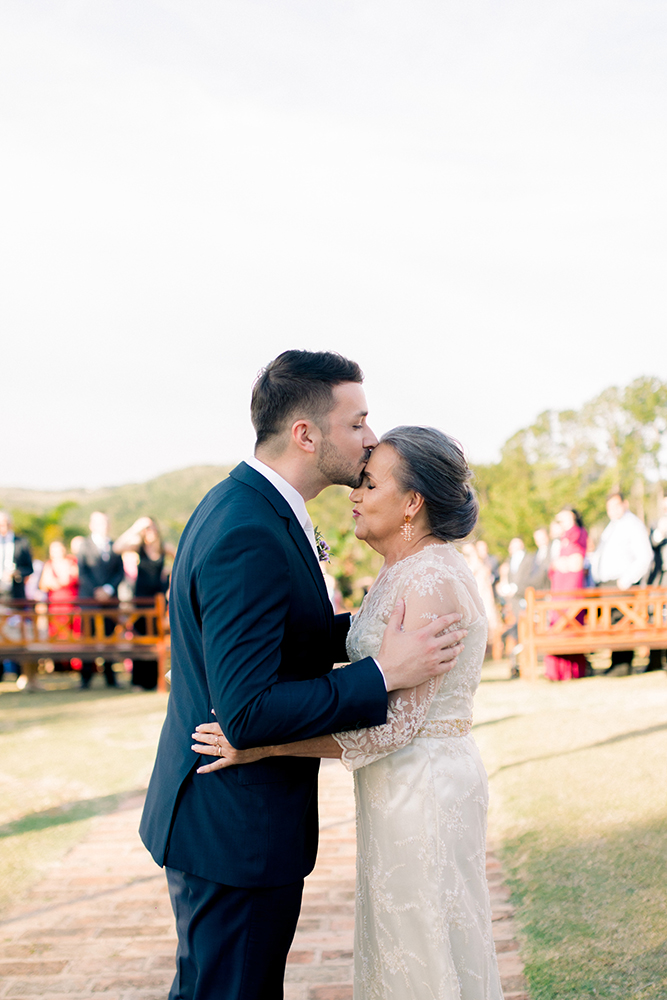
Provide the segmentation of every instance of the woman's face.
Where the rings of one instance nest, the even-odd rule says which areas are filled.
[[[561,534],[571,529],[575,524],[574,514],[569,510],[562,510],[557,515],[555,519],[556,522],[559,526]]]
[[[388,542],[396,539],[403,523],[410,493],[402,490],[394,476],[400,462],[400,458],[394,448],[387,444],[380,444],[373,451],[366,467],[361,485],[350,493],[350,498],[354,505],[355,533],[356,537],[365,541],[379,552],[385,553]]]
[[[142,533],[144,542],[148,544],[153,544],[159,540],[158,532],[153,522],[150,522],[144,529]]]
[[[66,550],[64,544],[59,541],[53,541],[49,547],[49,555],[51,560],[59,560],[65,558],[66,554]]]

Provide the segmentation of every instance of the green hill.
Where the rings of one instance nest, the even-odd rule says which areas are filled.
[[[195,466],[161,475],[144,483],[136,483],[90,490],[78,489],[58,491],[41,491],[12,488],[0,489],[0,508],[11,510],[20,528],[22,520],[39,518],[63,504],[68,503],[76,505],[67,510],[62,519],[63,525],[86,529],[89,516],[93,510],[102,510],[110,516],[113,536],[128,528],[138,516],[147,515],[155,518],[162,528],[166,537],[176,542],[190,515],[204,495],[218,482],[227,476],[231,466]]]

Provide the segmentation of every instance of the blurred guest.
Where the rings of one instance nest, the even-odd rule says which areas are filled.
[[[591,588],[595,587],[595,582],[592,572],[592,561],[603,530],[599,525],[593,525],[588,533],[587,546],[586,554],[584,558],[584,582],[583,586],[586,588]]]
[[[510,540],[508,548],[509,557],[508,576],[508,584],[511,592],[509,595],[514,615],[517,621],[525,605],[525,592],[529,579],[532,561],[526,551],[522,538],[516,537]]]
[[[16,600],[23,600],[25,596],[24,580],[33,573],[32,557],[29,542],[21,536],[14,533],[12,517],[6,512],[0,510],[0,595]]]
[[[648,581],[652,586],[667,586],[667,497],[663,497],[661,504],[661,513],[658,519],[651,529],[650,534],[650,541],[653,552],[653,564]]]
[[[505,645],[506,651],[516,657],[515,647],[518,642],[518,623],[520,615],[525,607],[525,592],[530,572],[531,560],[526,552],[523,540],[517,537],[511,540],[508,547],[509,559],[500,566],[499,574],[500,578],[496,590],[503,608],[502,612],[505,629],[501,637]],[[519,677],[519,670],[514,658],[511,669],[511,677]]]
[[[559,554],[553,561],[550,568],[551,588],[552,592],[562,592],[580,589],[584,586],[584,565],[588,536],[580,516],[577,511],[571,508],[563,508],[554,519],[559,529]],[[566,655],[552,654],[544,657],[545,675],[549,680],[558,681],[585,677],[589,663],[583,654]],[[581,611],[576,620],[583,624],[585,612]]]
[[[560,537],[562,533],[562,527],[554,518],[549,525],[550,549],[550,557],[552,564],[558,556],[560,551]]]
[[[533,537],[537,550],[533,556],[528,580],[528,584],[538,590],[544,590],[549,588],[550,584],[549,570],[551,563],[551,539],[546,528],[541,527],[534,531]]]
[[[139,558],[138,553],[132,550],[122,552],[122,558],[125,576],[118,589],[119,600],[123,602],[131,602],[135,596],[136,578],[137,580]]]
[[[43,560],[32,558],[33,572],[24,579],[24,595],[26,600],[32,602],[42,602],[46,601],[46,595],[39,587],[39,583],[44,564]],[[17,688],[29,691],[36,691],[42,689],[38,680],[39,660],[27,660],[22,663],[22,674],[17,679]]]
[[[77,559],[68,553],[62,541],[53,541],[49,547],[49,558],[44,564],[39,583],[39,589],[46,593],[50,611],[49,632],[50,637],[67,639],[73,635],[79,636],[81,632],[80,617],[73,617],[74,605],[79,595],[79,573]]]
[[[91,514],[89,524],[91,534],[82,540],[78,554],[79,584],[79,595],[81,599],[92,598],[101,606],[107,605],[117,597],[117,589],[124,577],[124,570],[121,556],[112,550],[112,541],[109,536],[109,522],[106,514],[96,511]],[[95,660],[83,660],[81,671],[81,688],[88,688],[95,669]],[[107,685],[111,687],[116,686],[116,681],[112,661],[105,659],[103,668]],[[104,617],[104,635],[109,636],[113,633],[116,623],[113,618]]]
[[[172,549],[164,544],[155,521],[149,517],[141,517],[116,540],[113,551],[120,554],[137,553],[138,559],[134,593],[136,598],[151,598],[167,592],[169,579],[165,564],[165,555],[174,553]],[[157,686],[158,674],[158,660],[137,660],[133,660],[132,684],[150,691]],[[140,617],[135,622],[134,629],[136,634],[147,635],[146,617]]]
[[[661,515],[651,529],[650,534],[650,540],[653,551],[653,565],[649,576],[648,583],[654,586],[663,587],[667,586],[667,497],[664,497],[661,504]],[[651,649],[649,656],[649,661],[646,671],[662,669],[663,663],[663,655],[667,655],[667,650]]]
[[[496,590],[496,586],[500,578],[499,565],[499,561],[497,557],[489,552],[488,545],[485,540],[479,539],[475,544],[478,556],[489,569],[492,579],[492,585],[494,596],[494,600],[497,600]]]
[[[33,573],[24,579],[25,600],[36,602],[44,602],[46,599],[46,593],[40,589],[39,584],[44,565],[44,561],[33,557]]]
[[[462,553],[475,579],[484,606],[488,621],[488,630],[489,642],[491,642],[498,625],[498,618],[493,589],[493,576],[490,567],[480,556],[477,544],[467,543],[462,546]]]
[[[639,584],[648,573],[653,561],[653,554],[647,530],[643,522],[629,510],[627,501],[619,491],[608,497],[606,506],[609,522],[602,534],[599,545],[592,557],[592,573],[597,584],[602,587],[611,587],[626,590]],[[614,650],[612,654],[611,664],[607,673],[622,665],[627,668],[627,673],[632,673],[633,650]],[[619,620],[621,616],[617,609],[612,610],[612,622]]]
[[[84,541],[84,537],[79,535],[71,537],[70,544],[70,552],[74,557],[78,559],[78,556]]]
[[[33,573],[33,566],[30,546],[27,540],[13,531],[13,522],[10,514],[4,511],[0,511],[0,601],[4,598],[12,600],[25,600],[25,586],[24,581]],[[6,669],[20,676],[20,667],[18,663],[8,659],[0,662],[0,681]]]

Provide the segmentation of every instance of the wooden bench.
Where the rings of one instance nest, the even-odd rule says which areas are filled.
[[[77,599],[62,604],[50,605],[40,602],[3,600],[0,606],[0,658],[23,663],[43,659],[64,660],[75,658],[90,660],[99,657],[116,662],[128,658],[134,660],[158,660],[158,691],[167,690],[166,672],[169,649],[169,634],[165,597],[158,594],[155,599],[137,599],[127,603],[111,601],[103,606],[93,600]],[[134,628],[138,620],[142,620],[139,629]]]
[[[566,591],[537,591],[530,586],[525,593],[526,609],[519,619],[519,665],[522,678],[533,679],[537,677],[537,653],[560,655],[580,653],[587,654],[601,649],[620,650],[634,649],[641,646],[653,649],[667,649],[667,588],[635,587],[625,591],[608,588],[595,588]]]

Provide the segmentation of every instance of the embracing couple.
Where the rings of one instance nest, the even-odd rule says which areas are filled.
[[[299,914],[304,877],[314,868],[318,840],[317,785],[319,757],[339,758],[355,774],[358,823],[354,1000],[500,1000],[502,995],[492,939],[490,902],[485,877],[486,775],[470,732],[473,699],[486,646],[486,620],[474,579],[452,542],[469,534],[477,519],[477,504],[461,447],[438,430],[399,426],[378,442],[366,422],[367,410],[359,365],[330,352],[286,351],[264,369],[254,385],[250,412],[257,437],[255,457],[240,465],[204,498],[183,532],[172,576],[170,611],[172,638],[171,695],[141,825],[143,842],[166,871],[178,932],[177,970],[169,1000],[278,1000],[283,997],[284,968]],[[335,483],[350,486],[356,534],[384,556],[384,565],[356,617],[333,614],[318,559],[317,541],[304,503]]]

